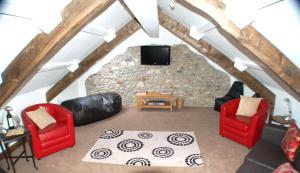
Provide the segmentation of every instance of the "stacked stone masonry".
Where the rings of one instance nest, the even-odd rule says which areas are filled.
[[[152,91],[172,91],[174,95],[174,100],[180,96],[184,98],[185,102],[185,106],[196,107],[212,107],[214,104],[214,98],[225,95],[230,87],[230,79],[227,74],[216,69],[208,63],[204,57],[193,52],[185,45],[176,45],[171,47],[171,64],[166,66],[158,65],[141,65],[140,60],[140,47],[138,46],[128,48],[125,53],[114,58],[110,62],[106,64],[95,74],[88,77],[85,83],[88,96],[89,95],[104,92],[117,92],[122,96],[123,106],[135,106],[135,95],[137,92]]]

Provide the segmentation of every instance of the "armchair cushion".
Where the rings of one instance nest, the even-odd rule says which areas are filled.
[[[64,136],[68,134],[68,129],[66,124],[64,123],[55,123],[57,124],[52,124],[45,128],[39,130],[38,135],[39,138],[42,143],[51,140],[58,138],[62,136]]]
[[[252,116],[257,112],[257,109],[260,103],[261,99],[261,98],[248,97],[242,96],[241,97],[239,104],[238,109],[236,113],[237,115]]]
[[[43,129],[49,125],[55,123],[56,121],[46,110],[44,107],[39,107],[39,108],[33,111],[26,112],[29,118],[41,129]]]
[[[228,119],[224,119],[224,125],[227,126],[231,127],[238,130],[245,132],[247,132],[247,131],[249,127],[249,123],[247,123],[240,121],[236,118],[226,118]]]

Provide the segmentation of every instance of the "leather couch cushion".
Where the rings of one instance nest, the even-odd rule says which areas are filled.
[[[246,160],[239,168],[236,172],[237,173],[270,173],[273,171],[267,168],[252,162]]]
[[[292,162],[292,166],[298,171],[300,172],[300,148],[299,145],[296,151],[295,158],[295,160],[296,161]]]
[[[280,147],[277,146],[267,142],[261,140],[257,142],[255,146],[248,154],[246,160],[257,164],[272,170],[276,169],[278,166],[288,161],[286,159],[284,154]]]
[[[47,127],[44,129],[40,129],[38,133],[39,138],[41,142],[42,143],[53,140],[60,137],[66,136],[68,133],[68,129],[66,124],[61,122],[60,123],[52,124]]]

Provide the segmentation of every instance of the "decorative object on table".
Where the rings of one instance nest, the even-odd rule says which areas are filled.
[[[19,128],[21,126],[21,122],[20,117],[15,115],[14,117],[13,115],[13,119],[15,127],[15,128]]]
[[[237,115],[236,113],[238,109],[239,105],[241,99],[238,98],[225,103],[221,106],[220,119],[220,126],[219,130],[220,135],[228,138],[245,146],[249,148],[253,147],[260,138],[260,136],[269,112],[269,103],[264,99],[261,100],[258,107],[256,112],[251,116],[245,116]]]
[[[288,109],[288,113],[283,115],[287,116],[285,118],[286,121],[292,120],[292,114],[291,107],[291,103],[289,98],[285,98],[284,100],[287,104]]]
[[[184,101],[183,97],[178,97],[176,100],[176,108],[178,109],[182,109],[184,106]]]
[[[30,161],[27,159],[31,158],[32,159],[34,168],[37,169],[37,168],[32,150],[32,145],[31,134],[26,128],[20,127],[21,128],[9,130],[8,133],[13,132],[17,132],[13,134],[22,133],[17,135],[8,136],[4,134],[0,134],[0,146],[2,151],[4,151],[4,153],[3,155],[7,164],[7,169],[10,169],[10,165],[12,168],[14,173],[16,173],[15,165],[19,159],[26,159],[26,161]],[[17,142],[21,142],[21,143],[23,147],[23,151],[20,152],[19,155],[15,156],[13,156],[10,150],[10,144]],[[27,141],[26,143],[27,140],[30,147],[31,155],[28,155],[27,152],[26,145]],[[15,153],[16,152],[12,153],[15,154]]]
[[[296,122],[295,121],[294,119],[288,119],[287,121],[287,117],[282,115],[273,115],[272,118],[273,121],[280,124],[281,125],[288,125]]]
[[[216,98],[215,101],[215,103],[214,110],[219,112],[222,104],[226,103],[228,101],[238,98],[239,98],[241,97],[239,96],[244,94],[243,86],[243,82],[237,81],[235,81],[232,85],[230,89],[226,95],[220,98]]]
[[[75,126],[80,126],[85,125],[105,119],[117,114],[118,113],[122,110],[122,99],[120,95],[116,93],[111,92],[107,92],[89,96],[67,100],[61,103],[61,105],[72,111],[72,112],[74,116],[74,122]]]
[[[187,167],[198,167],[204,165],[202,157],[197,142],[196,138],[193,132],[186,132],[142,131],[134,131],[112,130],[105,130],[95,144],[85,156],[82,161],[125,165],[144,166],[164,166]]]
[[[14,129],[14,123],[11,112],[13,110],[10,106],[6,106],[4,109],[6,112],[7,113],[6,116],[7,121],[8,129]]]
[[[35,157],[39,159],[66,148],[75,146],[75,138],[74,129],[73,116],[72,112],[62,106],[56,104],[46,103],[38,104],[30,106],[24,109],[21,114],[24,124],[32,134],[32,145]],[[48,126],[43,129],[41,129],[28,117],[27,112],[34,111],[42,107],[47,111],[57,122]]]

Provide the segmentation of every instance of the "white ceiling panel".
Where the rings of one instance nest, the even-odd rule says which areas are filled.
[[[300,68],[300,51],[299,47],[300,33],[300,1],[294,0],[287,0],[280,2],[262,10],[261,11],[256,21],[252,25],[263,35],[275,46],[287,56],[294,64]]]
[[[159,37],[159,24],[158,15],[157,0],[138,0],[140,1],[132,0],[124,0],[124,1],[137,20],[138,20],[145,32],[151,37],[155,38]]]
[[[253,68],[248,68],[246,71],[248,72],[259,81],[263,84],[274,87],[278,89],[283,90],[272,78],[267,75],[264,71],[255,69]]]
[[[44,87],[51,86],[57,82],[65,75],[69,72],[66,68],[62,68],[58,69],[45,71],[41,71],[36,74],[22,89],[19,93],[19,94],[23,94],[31,91],[39,89]]]
[[[159,0],[158,3],[159,8],[161,9],[173,19],[179,22],[186,27],[189,28],[193,25],[194,26],[198,28],[203,27],[201,26],[206,25],[209,23],[212,27],[214,26],[213,24],[202,17],[186,9],[186,8],[175,2],[174,7],[174,9],[173,10],[170,6],[170,2],[172,1],[166,0]]]
[[[214,29],[212,30],[207,32],[205,36],[204,35],[203,40],[207,41],[208,43],[217,49],[233,61],[237,58],[241,59],[243,61],[252,62],[252,64],[258,68],[262,69],[257,65],[255,63],[242,53],[234,46],[224,37],[216,30],[218,29]]]
[[[51,66],[51,64],[63,63],[67,63],[78,60],[79,62],[95,49],[105,41],[100,37],[96,35],[91,34],[82,32],[80,32],[61,49],[47,64]]]
[[[32,23],[30,20],[28,20],[11,16],[4,15],[0,15],[0,48],[1,46],[0,57],[1,61],[0,66],[0,73],[2,73],[9,64],[30,41],[40,32]]]
[[[120,3],[119,1],[116,1],[105,11],[99,16],[95,19],[89,24],[85,27],[99,28],[101,30],[105,29],[110,30],[108,29],[113,29],[116,31],[117,31],[123,26],[129,22],[132,18],[130,15],[124,8]]]

